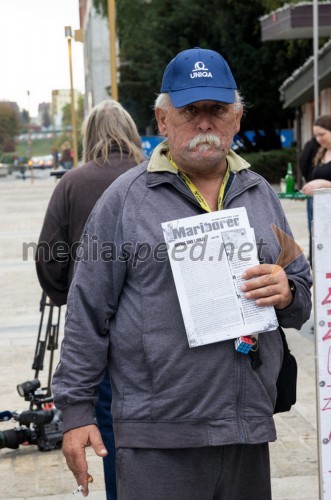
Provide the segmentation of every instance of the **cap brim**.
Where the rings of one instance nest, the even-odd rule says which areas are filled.
[[[196,87],[194,88],[184,89],[168,92],[172,103],[175,108],[179,108],[198,101],[210,100],[219,102],[230,103],[235,103],[235,89],[229,89],[210,87]]]

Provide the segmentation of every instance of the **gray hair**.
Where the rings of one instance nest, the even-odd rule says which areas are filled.
[[[169,105],[171,104],[171,100],[168,93],[160,93],[157,97],[155,101],[154,107],[154,111],[157,108],[165,109],[165,110],[169,109]],[[240,109],[244,109],[244,101],[239,91],[235,89],[235,100],[234,104],[236,112],[240,110]]]
[[[85,164],[90,161],[99,162],[105,162],[114,146],[120,149],[121,154],[124,151],[134,158],[137,164],[143,160],[143,155],[141,142],[139,134],[135,124],[130,114],[116,100],[108,99],[103,101],[94,107],[84,121],[82,126],[83,144],[83,160]]]

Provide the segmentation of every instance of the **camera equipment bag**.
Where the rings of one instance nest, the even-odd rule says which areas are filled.
[[[277,380],[277,398],[274,413],[289,411],[296,402],[297,371],[297,363],[295,357],[290,351],[287,342],[285,334],[281,327],[279,325],[279,331],[282,339],[284,354],[282,365]]]

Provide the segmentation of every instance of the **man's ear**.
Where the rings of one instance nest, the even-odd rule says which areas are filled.
[[[241,119],[243,115],[243,106],[241,106],[235,111],[236,119],[235,117],[236,123],[236,133],[238,133],[240,129]]]
[[[167,132],[166,121],[167,112],[165,109],[161,108],[156,108],[155,111],[155,116],[157,121],[158,127],[160,134],[161,135],[166,137],[167,136]]]

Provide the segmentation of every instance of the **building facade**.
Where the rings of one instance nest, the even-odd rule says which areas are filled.
[[[63,108],[66,105],[71,105],[71,89],[59,89],[52,91],[52,118],[53,128],[56,130],[62,130]],[[82,94],[78,90],[74,90],[74,95],[75,109],[78,110],[78,100]]]
[[[110,93],[111,72],[110,61],[110,43],[108,19],[97,13],[93,5],[92,0],[80,0],[80,17],[84,40],[84,60],[85,82],[85,115],[91,110],[91,108],[103,100],[109,97]],[[118,53],[118,45],[117,47],[117,55]]]
[[[301,67],[296,69],[283,83],[280,88],[280,98],[284,108],[296,108],[295,130],[298,151],[300,151],[307,140],[311,138],[315,113],[314,90],[314,59],[313,54]],[[296,4],[287,4],[265,16],[260,18],[261,28],[261,36],[263,41],[314,38],[314,29],[313,2],[301,2]],[[317,61],[318,73],[319,101],[317,104],[318,114],[331,114],[331,39],[318,51]],[[318,14],[317,19],[318,37],[329,37],[331,33],[331,1],[318,2]]]

